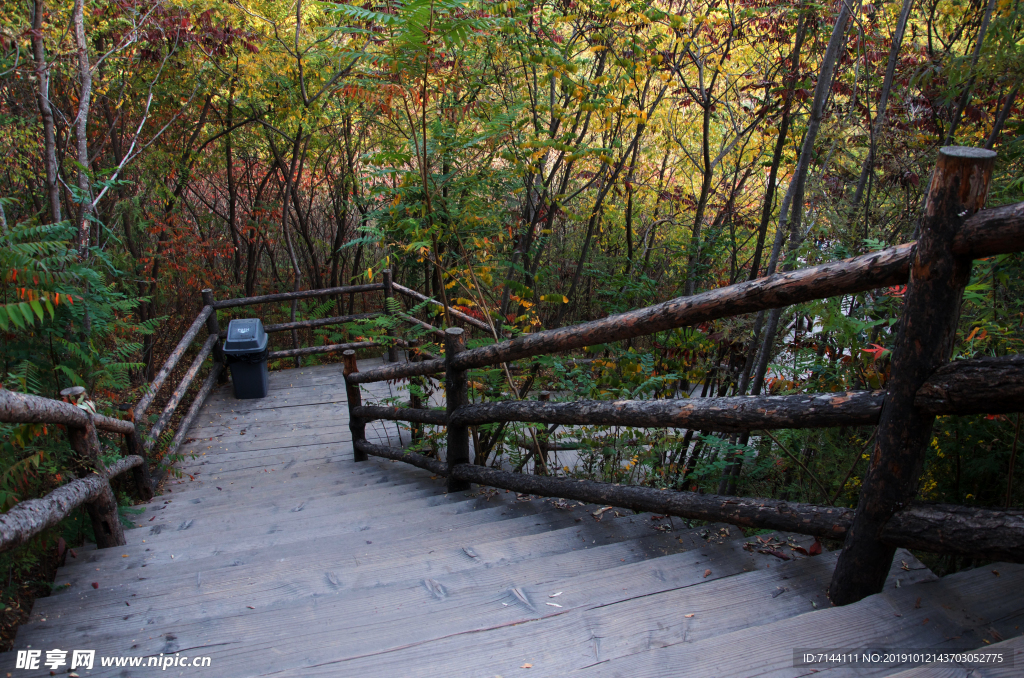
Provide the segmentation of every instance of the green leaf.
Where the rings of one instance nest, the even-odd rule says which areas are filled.
[[[29,303],[31,308],[35,313],[38,317],[40,321],[44,320],[45,314],[44,310],[42,306],[38,300],[31,300]]]
[[[35,320],[33,314],[31,306],[26,302],[20,302],[17,307],[19,309],[26,320],[28,325],[34,325]]]

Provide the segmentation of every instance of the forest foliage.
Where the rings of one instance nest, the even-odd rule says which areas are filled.
[[[1024,21],[1020,0],[926,0],[829,2],[757,0],[418,0],[357,3],[298,0],[6,0],[0,11],[0,227],[3,297],[0,316],[3,387],[53,397],[69,385],[83,385],[101,411],[133,402],[198,309],[200,288],[228,297],[374,281],[389,267],[398,282],[515,334],[548,329],[911,240],[938,147],[953,144],[993,148],[999,153],[989,206],[1024,200],[1024,130],[1019,93],[1024,75]],[[640,340],[588,349],[586,363],[552,356],[521,376],[483,371],[473,382],[474,397],[501,399],[547,389],[558,399],[691,397],[883,388],[904,288],[892,288],[671,331]],[[526,458],[517,439],[557,432],[491,425],[474,431],[478,462],[670,488],[784,497],[814,502],[855,503],[871,429],[782,432],[732,438],[712,431],[588,430],[572,466]],[[952,417],[939,420],[920,493],[922,500],[1020,506],[1023,491],[1010,472],[1021,434],[1019,417]],[[1024,333],[1021,254],[977,261],[965,300],[955,357],[1019,353]],[[76,467],[62,433],[41,426],[4,426],[0,443],[0,500],[5,508],[62,483]],[[311,341],[384,334],[379,324],[318,331]],[[333,304],[301,305],[300,316],[333,315]],[[265,307],[265,320],[289,311]]]

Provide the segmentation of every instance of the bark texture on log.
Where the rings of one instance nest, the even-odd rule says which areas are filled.
[[[829,507],[787,502],[779,500],[710,495],[516,473],[472,465],[457,465],[452,472],[464,481],[540,496],[557,497],[697,520],[724,522],[749,528],[770,529],[822,537],[842,539],[853,522],[855,510],[843,507]],[[960,506],[912,505],[896,513],[881,529],[879,537],[889,545],[947,554],[971,555],[1013,562],[1024,562],[1024,511],[973,508]]]
[[[4,389],[0,389],[0,421],[7,423],[42,423],[61,424],[74,427],[81,427],[87,425],[89,416],[84,410],[70,403]],[[116,419],[102,415],[93,415],[93,422],[98,429],[118,434],[129,435],[134,431],[134,424],[130,421]]]
[[[268,333],[272,333],[296,329],[315,328],[375,318],[381,314],[377,312],[364,313],[310,320],[273,324],[264,326],[264,330]],[[221,333],[222,338],[226,338],[226,331]]]
[[[456,318],[486,332],[490,333],[490,326],[485,322],[456,310],[449,306],[447,311],[451,316]],[[420,302],[427,302],[443,308],[443,304],[424,295],[416,291],[396,283],[393,283],[394,290],[399,292]]]
[[[88,424],[88,416],[86,412],[77,406],[60,401],[0,388],[0,421],[7,423],[40,423],[61,424],[73,427],[81,427]]]
[[[384,269],[382,272],[384,291],[384,308],[383,313],[394,318],[396,312],[400,306],[394,296],[392,273],[390,269]],[[398,358],[397,350],[394,342],[396,329],[392,327],[387,329],[386,333],[390,340],[386,354],[388,362],[393,363],[397,362]]]
[[[944,365],[934,372],[916,394],[913,405],[924,413],[937,415],[944,414],[1001,414],[1024,411],[1024,354],[1004,357],[961,360]]]
[[[365,441],[365,421],[354,414],[355,410],[361,406],[361,393],[358,384],[352,379],[359,374],[355,350],[344,350],[343,357],[344,365],[343,370],[346,386],[347,403],[349,411],[349,426],[354,448],[354,462],[367,461],[366,453],[360,450],[357,444]]]
[[[825,507],[767,499],[737,498],[579,480],[560,477],[528,475],[472,465],[457,465],[452,471],[456,477],[469,482],[541,496],[558,497],[591,503],[605,504],[637,511],[669,514],[689,519],[725,522],[746,527],[790,531],[822,537],[841,538],[853,516],[853,509],[838,507]]]
[[[403,449],[379,445],[360,440],[353,444],[360,453],[400,461],[422,468],[440,476],[447,476],[447,463],[413,452],[409,452]]]
[[[453,365],[460,370],[511,361],[535,355],[557,352],[636,337],[725,317],[787,306],[812,300],[899,284],[907,280],[914,244],[910,243],[845,260],[778,274],[686,297],[681,297],[652,306],[577,325],[525,335],[510,341],[466,351]]]
[[[412,363],[397,363],[361,372],[355,372],[345,378],[349,384],[356,384],[395,380],[415,376],[431,375],[445,371],[445,359],[440,358]]]
[[[978,211],[985,201],[996,153],[982,149],[945,147],[940,150],[930,186],[896,340],[884,406],[879,419],[874,450],[860,493],[856,517],[837,563],[829,590],[830,601],[838,605],[853,603],[882,590],[895,552],[893,546],[880,540],[881,529],[897,510],[911,502],[916,495],[935,416],[915,408],[915,396],[928,378],[948,361],[953,347],[963,292],[970,276],[971,258],[953,253],[953,241],[966,217]]]
[[[252,297],[238,298],[216,301],[214,305],[216,309],[276,302],[289,301],[311,298],[356,293],[374,292],[383,290],[383,283],[372,283],[363,285],[348,286],[282,293]]]
[[[953,239],[953,252],[958,255],[970,257],[975,259],[1024,250],[1024,201],[1014,204],[980,211],[967,219]]]
[[[167,359],[162,367],[148,387],[148,391],[143,396],[135,407],[133,421],[142,421],[146,411],[164,383],[201,329],[205,326],[207,319],[214,309],[209,306],[205,306]]]
[[[127,456],[139,456],[144,461],[132,469],[134,482],[140,499],[147,502],[153,498],[156,485],[150,472],[148,459],[141,438],[133,426],[132,432],[124,437],[125,447],[127,451]]]
[[[201,410],[203,405],[217,382],[221,373],[225,368],[222,363],[215,362],[208,375],[194,399],[188,411],[178,424],[176,433],[165,454],[165,458],[175,453],[184,441],[189,429]]]
[[[418,409],[403,407],[360,406],[352,409],[352,415],[369,421],[379,419],[412,422],[435,425],[447,425],[447,412],[440,410]]]
[[[640,401],[577,401],[561,403],[549,403],[534,401],[515,401],[468,405],[455,411],[451,419],[452,425],[475,425],[499,421],[543,422],[552,424],[617,425],[641,427],[708,428],[725,432],[778,428],[809,428],[871,424],[876,423],[884,392],[853,392],[782,396],[748,396]]]
[[[464,352],[456,364],[460,370],[630,338],[725,317],[788,306],[793,304],[908,282],[911,261],[916,243],[912,242],[858,257],[773,275],[687,297],[681,297],[653,306],[578,325],[526,335],[513,340]],[[980,212],[967,221],[953,244],[955,254],[974,258],[1024,250],[1024,202],[1013,205]]]
[[[898,511],[884,524],[879,538],[890,545],[939,553],[1012,562],[1024,562],[1024,510],[980,509],[966,506],[917,504],[905,510]]]
[[[447,446],[448,492],[456,492],[469,489],[470,484],[452,474],[452,468],[468,465],[470,460],[469,445],[469,432],[467,426],[452,422],[453,413],[468,404],[468,383],[466,371],[453,368],[452,362],[465,348],[466,333],[460,328],[447,328],[445,337],[446,367],[445,393],[448,424],[447,431]]]
[[[135,431],[134,422],[117,419],[97,414],[93,416],[93,422],[97,429],[113,433],[124,435],[130,435]]]
[[[160,416],[149,432],[149,438],[144,445],[144,449],[147,454],[153,449],[160,435],[171,419],[178,405],[184,397],[203,364],[212,351],[215,344],[219,339],[217,335],[210,335],[170,398]]]
[[[328,345],[322,346],[316,346],[276,351],[268,353],[268,359],[273,359],[303,356],[326,353],[375,347],[382,345],[375,342],[355,342],[353,343]]]
[[[129,456],[119,460],[109,467],[105,475],[92,474],[86,477],[74,480],[56,489],[43,498],[21,501],[7,512],[0,515],[0,553],[28,542],[34,536],[45,529],[56,525],[81,505],[96,499],[108,488],[110,479],[144,462],[141,456]]]

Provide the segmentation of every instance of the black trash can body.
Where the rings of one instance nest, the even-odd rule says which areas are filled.
[[[252,399],[266,397],[269,387],[267,357],[268,353],[268,336],[263,327],[261,320],[255,318],[230,320],[223,349],[233,382],[235,397],[239,399]]]

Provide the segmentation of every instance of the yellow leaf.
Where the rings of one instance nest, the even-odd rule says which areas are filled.
[[[521,668],[525,669],[532,668],[532,664],[530,663],[525,663],[519,668]]]

